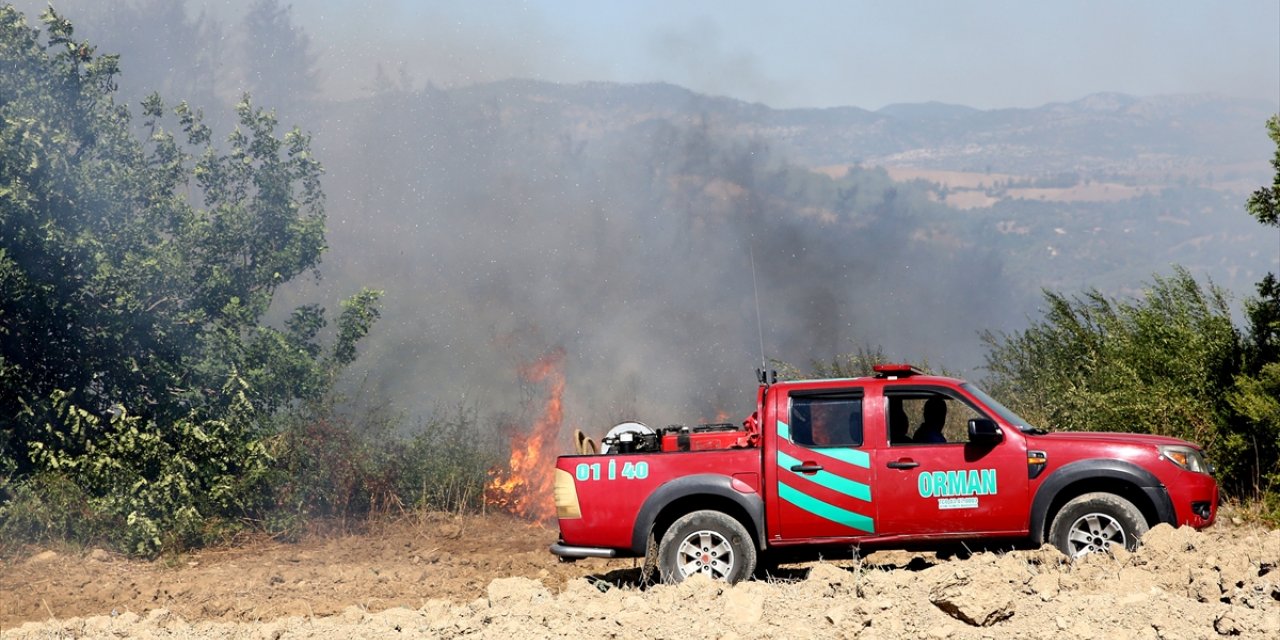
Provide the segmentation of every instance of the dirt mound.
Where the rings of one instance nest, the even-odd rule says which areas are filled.
[[[340,567],[331,575],[305,560],[295,572],[268,554],[199,560],[200,565],[161,569],[116,561],[94,571],[96,561],[79,559],[82,581],[109,583],[117,573],[168,576],[170,586],[219,564],[228,583],[201,582],[153,607],[136,606],[110,614],[26,623],[3,634],[6,639],[121,635],[183,637],[381,637],[394,633],[423,637],[560,637],[729,638],[753,637],[966,638],[1157,638],[1280,638],[1280,531],[1222,527],[1203,532],[1160,526],[1150,530],[1138,552],[1093,556],[1073,564],[1053,549],[976,554],[964,560],[939,560],[927,554],[879,553],[855,562],[821,563],[796,569],[797,580],[747,582],[732,587],[702,579],[641,589],[623,585],[639,571],[622,562],[567,565],[555,563],[542,546],[520,552],[530,539],[554,537],[548,529],[524,529],[512,536],[513,520],[444,519],[437,523],[473,531],[470,536],[458,531],[446,559],[424,560],[426,552],[399,534],[334,540],[315,549],[285,547],[279,559],[315,554]],[[6,566],[0,587],[25,601],[42,586],[14,584],[7,574],[12,568],[28,575],[60,566],[64,557],[35,556]],[[288,591],[279,602],[304,601],[313,611],[292,613],[282,603],[271,609],[258,582],[281,578],[270,589]],[[373,575],[403,573],[387,582],[403,590],[406,575],[419,583],[410,593],[391,594]],[[348,579],[356,583],[347,602],[326,594]],[[241,603],[209,616],[201,602]],[[260,557],[261,572],[245,571],[249,557]],[[390,565],[387,546],[399,551],[399,565]],[[231,564],[247,574],[232,580]],[[440,540],[424,534],[427,544],[438,548]],[[47,612],[19,620],[45,620]],[[344,564],[363,554],[364,564]],[[487,525],[495,537],[478,532]],[[472,551],[459,549],[465,539]]]

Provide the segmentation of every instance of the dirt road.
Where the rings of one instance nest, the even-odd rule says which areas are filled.
[[[126,560],[103,552],[40,551],[0,561],[0,634],[5,638],[123,637],[403,637],[740,638],[754,637],[963,638],[1280,638],[1280,532],[1220,525],[1205,532],[1156,527],[1138,552],[1094,557],[1073,565],[1052,549],[978,554],[963,560],[939,560],[931,554],[879,553],[863,559],[794,567],[781,579],[748,582],[732,587],[697,579],[677,586],[632,587],[640,574],[635,562],[594,560],[562,565],[546,552],[555,531],[503,516],[457,516],[437,514],[386,525],[357,536],[324,537],[293,544],[257,541],[229,550],[213,550],[151,563]]]

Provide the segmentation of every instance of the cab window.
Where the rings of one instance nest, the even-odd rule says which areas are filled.
[[[863,442],[863,418],[861,394],[842,393],[836,394],[792,395],[791,400],[790,422],[793,440],[797,444],[814,447],[835,446],[861,446]]]
[[[970,419],[987,417],[965,401],[940,390],[921,388],[885,391],[885,412],[888,441],[891,446],[911,445],[962,444],[968,442],[968,423]]]

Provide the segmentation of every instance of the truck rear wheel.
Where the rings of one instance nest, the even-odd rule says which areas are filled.
[[[751,575],[756,563],[756,550],[750,535],[740,522],[725,513],[711,510],[703,510],[689,513],[675,521],[664,534],[658,548],[659,568],[663,581],[674,584],[700,572],[710,578],[735,583]]]
[[[1090,553],[1107,551],[1112,544],[1118,544],[1131,551],[1136,549],[1139,537],[1145,533],[1149,527],[1143,515],[1133,503],[1117,495],[1103,492],[1095,492],[1081,495],[1066,503],[1054,518],[1050,530],[1050,543],[1074,560]]]

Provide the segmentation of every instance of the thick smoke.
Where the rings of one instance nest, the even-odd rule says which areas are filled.
[[[413,78],[414,72],[452,63],[433,59],[389,71],[406,75],[393,82],[386,71],[340,69],[371,91],[362,99],[326,100],[313,81],[336,72],[317,64],[322,43],[298,32],[283,1],[235,0],[245,13],[203,14],[181,3],[139,0],[104,9],[93,3],[67,3],[67,15],[103,50],[123,53],[122,91],[132,102],[151,90],[204,106],[216,126],[243,89],[299,86],[305,95],[272,95],[283,121],[314,131],[317,154],[326,167],[330,245],[319,284],[299,283],[286,292],[280,308],[318,299],[330,308],[363,285],[386,290],[383,318],[365,342],[348,390],[357,401],[388,405],[412,417],[464,404],[488,413],[519,411],[529,397],[518,381],[519,366],[560,347],[566,352],[566,422],[595,434],[624,418],[657,425],[713,419],[723,411],[736,418],[752,410],[754,368],[761,363],[755,296],[757,283],[765,357],[799,365],[868,347],[890,356],[968,373],[982,360],[978,331],[1016,329],[1037,294],[1012,286],[999,257],[954,233],[953,212],[929,201],[919,188],[893,183],[877,170],[855,170],[839,180],[795,167],[728,116],[736,109],[764,109],[693,95],[669,86],[557,85],[512,81],[442,89]],[[272,28],[246,41],[248,9],[273,18],[257,26]],[[465,59],[456,64],[495,73],[486,60]],[[291,47],[254,47],[255,41],[290,42]],[[180,34],[180,47],[165,34]]]
[[[64,12],[105,50],[123,53],[122,94],[131,100],[158,89],[168,98],[200,100],[215,122],[242,90],[256,87],[275,100],[286,123],[304,117],[326,169],[330,246],[319,285],[299,284],[286,293],[281,308],[320,298],[329,306],[364,285],[386,290],[383,318],[363,346],[349,392],[365,402],[386,403],[411,416],[462,404],[488,412],[517,411],[522,405],[517,368],[556,347],[566,350],[568,422],[594,432],[627,418],[659,425],[749,413],[760,354],[751,255],[755,260],[765,357],[800,365],[872,345],[902,359],[922,358],[957,369],[978,363],[977,330],[995,327],[1008,304],[998,259],[951,248],[923,231],[938,209],[915,191],[901,191],[878,172],[859,172],[839,181],[788,166],[763,144],[738,134],[695,96],[661,85],[564,87],[516,81],[447,90],[389,82],[369,68],[370,98],[337,102],[317,101],[311,42],[290,23],[288,5],[268,0],[241,2],[245,16],[201,14],[181,3],[140,0],[105,9],[92,3],[70,3]],[[299,87],[300,95],[276,95],[275,88]]]
[[[508,405],[516,364],[554,346],[567,350],[569,420],[596,429],[627,417],[660,424],[747,413],[753,392],[752,371],[760,362],[751,267],[755,256],[766,356],[797,364],[880,345],[891,355],[965,367],[977,361],[977,330],[996,326],[1009,304],[999,262],[986,254],[955,250],[920,230],[938,209],[913,190],[902,191],[877,172],[858,172],[839,181],[788,166],[760,143],[733,137],[695,107],[629,123],[583,119],[569,87],[510,81],[467,90],[390,93],[343,105],[321,121],[318,136],[329,171],[331,251],[324,285],[341,290],[362,282],[388,290],[386,312],[362,362],[374,387],[421,410],[439,402],[476,401],[482,406]],[[600,87],[595,112],[608,116],[608,102],[659,101],[666,87]]]

